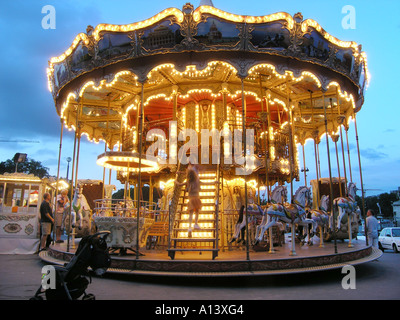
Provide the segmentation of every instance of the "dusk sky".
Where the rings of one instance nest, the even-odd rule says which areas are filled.
[[[71,44],[78,33],[85,32],[88,25],[95,27],[100,23],[127,24],[147,19],[169,7],[182,8],[187,0],[158,0],[146,1],[124,0],[59,1],[49,0],[1,0],[0,15],[1,71],[0,78],[0,161],[11,160],[16,152],[24,153],[48,167],[51,175],[57,175],[57,168],[60,134],[60,120],[57,114],[52,96],[48,89],[46,70],[50,58],[61,55]],[[365,103],[357,116],[357,120],[364,186],[368,195],[389,192],[400,187],[400,131],[399,126],[400,116],[399,87],[400,17],[400,0],[350,0],[300,1],[296,0],[264,1],[213,0],[215,7],[231,13],[245,15],[265,15],[283,11],[292,15],[301,11],[304,19],[313,18],[329,33],[341,40],[357,42],[367,54],[370,77],[370,83],[365,95]],[[79,179],[102,179],[103,168],[96,165],[97,156],[104,152],[104,143],[96,144],[88,142],[84,136],[81,143]],[[353,179],[357,186],[361,188],[354,126],[352,122],[349,131]],[[60,174],[63,178],[66,174],[67,157],[72,157],[73,147],[73,134],[64,129]],[[46,5],[52,5],[56,11],[56,29],[42,29],[42,20],[45,15],[41,9]],[[308,180],[315,178],[314,145],[309,141],[306,145],[306,165],[309,169]],[[341,22],[346,15],[341,9],[350,4],[355,10],[355,29],[345,29]],[[320,146],[322,175],[329,178],[324,137]],[[332,174],[337,177],[336,157],[334,145],[330,139]],[[120,185],[113,173],[113,181],[119,189]],[[196,8],[201,0],[196,0],[191,2]],[[300,166],[304,166],[300,147]],[[302,174],[300,184],[304,183]]]

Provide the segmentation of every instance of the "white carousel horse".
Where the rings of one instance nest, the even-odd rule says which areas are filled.
[[[275,187],[271,194],[271,202],[267,204],[267,205],[263,212],[263,217],[261,223],[257,226],[256,230],[255,239],[255,246],[260,241],[261,241],[264,234],[267,229],[279,223],[277,217],[285,215],[285,210],[283,204],[287,198],[287,190],[286,186],[278,185],[280,186]]]
[[[78,186],[75,190],[74,196],[71,205],[72,205],[71,212],[71,227],[74,228],[77,226],[80,231],[82,228],[83,216],[82,211],[85,210],[90,210],[90,207],[87,201],[85,196],[83,194],[82,189],[83,188]],[[66,222],[68,218],[68,210],[64,211],[65,216],[63,218],[63,225],[65,228]]]
[[[235,241],[239,242],[237,243],[243,242],[245,245],[244,232],[241,233],[246,225],[246,213],[245,206],[243,205],[240,210],[239,217],[238,221],[235,226],[235,231],[230,241],[228,242],[232,243]],[[248,204],[247,209],[247,213],[249,216],[247,220],[248,225],[256,220],[256,215],[263,215],[263,211],[261,207],[259,205],[252,203],[253,204]]]
[[[355,199],[357,189],[355,184],[352,182],[350,182],[348,188],[348,197],[340,197],[336,198],[333,202],[334,206],[337,206],[338,212],[338,216],[337,221],[336,230],[339,231],[341,226],[341,222],[345,214],[347,213],[349,218],[349,222],[347,223],[351,223],[351,218],[356,216],[357,204],[357,203]]]
[[[318,225],[314,220],[307,217],[307,208],[311,206],[311,193],[310,188],[305,186],[301,186],[303,187],[299,187],[294,196],[294,204],[284,204],[286,210],[288,210],[291,214],[290,216],[293,220],[293,210],[296,217],[294,224],[304,227],[306,231],[304,232],[302,238],[299,234],[299,238],[302,244],[304,244],[304,239],[308,234],[308,244],[311,245],[313,244],[311,238],[315,235]],[[309,233],[309,228],[310,224],[312,227],[310,235]]]
[[[281,194],[285,197],[283,201],[283,211],[281,211],[280,205],[274,207],[274,204],[270,205],[266,210],[266,213],[268,222],[264,225],[260,225],[257,230],[256,243],[262,240],[262,238],[266,230],[273,226],[278,225],[279,220],[283,222],[291,224],[292,228],[296,225],[307,227],[312,224],[311,237],[315,234],[317,225],[314,220],[306,218],[306,208],[309,204],[311,200],[311,196],[310,189],[304,186],[298,189],[295,194],[293,204],[286,203],[287,197],[287,191]]]
[[[314,220],[320,230],[320,247],[323,247],[323,235],[324,229],[329,229],[331,226],[331,221],[329,213],[328,215],[329,201],[329,196],[324,194],[321,198],[321,203],[319,209],[313,209],[309,211],[309,214],[312,220]]]
[[[82,188],[78,186],[75,190],[75,191],[72,203],[72,208],[71,212],[72,220],[72,228],[76,228],[76,224],[78,221],[78,229],[81,229],[82,227],[83,216],[82,213],[83,208],[82,197],[83,197]]]
[[[329,196],[324,194],[321,198],[321,203],[319,209],[313,209],[308,212],[311,214],[311,219],[312,219],[316,222],[319,227],[323,229],[324,228],[330,227],[330,220],[328,212],[329,204]]]

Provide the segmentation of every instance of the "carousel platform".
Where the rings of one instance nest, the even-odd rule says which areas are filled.
[[[169,259],[166,248],[158,248],[150,250],[141,249],[139,258],[137,258],[136,253],[128,251],[126,255],[111,254],[112,263],[107,272],[119,274],[151,276],[219,277],[246,276],[260,276],[320,271],[341,268],[346,265],[357,265],[375,260],[382,255],[381,251],[365,244],[365,240],[353,240],[353,248],[348,248],[348,242],[337,241],[337,254],[335,251],[333,242],[325,243],[323,248],[319,248],[319,242],[315,241],[313,246],[296,244],[296,256],[290,256],[291,241],[289,237],[283,246],[275,247],[275,253],[271,254],[267,251],[258,251],[250,250],[248,260],[245,247],[228,250],[220,250],[217,258],[213,260],[211,254],[207,252],[184,252],[177,254],[174,260]],[[75,249],[70,248],[68,253],[66,243],[52,245],[47,251],[42,251],[39,255],[43,261],[50,264],[63,265],[69,261],[74,255]],[[77,249],[79,240],[77,238],[75,246]]]

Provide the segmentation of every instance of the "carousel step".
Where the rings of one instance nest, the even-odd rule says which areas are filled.
[[[214,242],[217,240],[214,238],[171,238],[172,241],[179,242]]]
[[[215,248],[171,248],[173,249],[168,249],[168,254],[172,260],[174,260],[176,252],[191,252],[195,251],[202,252],[212,252],[212,259],[214,260],[218,255],[219,249]]]
[[[199,212],[199,214],[214,214],[215,212],[215,208],[209,209],[210,210],[206,209],[201,209]],[[177,209],[176,212],[179,213],[185,214],[189,214],[188,210],[187,210],[186,206],[182,209]],[[209,207],[211,207],[210,205]]]
[[[208,231],[207,232],[216,230],[216,228],[210,227],[201,227],[201,229],[192,229],[192,232],[204,232]],[[181,227],[180,228],[176,228],[172,229],[175,231],[186,232],[188,231],[188,228]]]
[[[209,248],[170,248],[172,249],[168,249],[168,251],[219,251],[219,249]]]
[[[215,218],[208,218],[210,219],[204,218],[199,218],[198,221],[200,223],[210,223],[215,222]],[[189,222],[188,218],[178,218],[176,219],[175,220],[175,221],[184,222],[189,223]]]

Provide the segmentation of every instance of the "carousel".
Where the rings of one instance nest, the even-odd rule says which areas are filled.
[[[356,115],[362,108],[368,73],[366,55],[357,43],[340,40],[329,34],[314,20],[282,12],[261,16],[245,16],[225,12],[213,6],[211,1],[203,1],[198,8],[187,2],[182,9],[169,8],[146,20],[126,25],[99,24],[79,34],[65,52],[49,61],[48,82],[61,122],[61,140],[64,127],[75,131],[73,176],[77,182],[81,137],[86,136],[88,140],[101,145],[97,162],[103,168],[102,197],[93,201],[91,216],[97,230],[109,230],[108,245],[114,254],[110,271],[160,275],[249,275],[308,271],[335,268],[348,264],[358,264],[376,259],[381,253],[363,241],[355,239],[361,219],[365,219],[364,200],[360,209],[355,198],[358,189],[353,182],[349,149],[348,131],[352,125],[357,132]],[[202,207],[199,216],[199,227],[192,232],[187,208],[188,194],[184,184],[188,162],[199,163]],[[300,159],[304,160],[304,144],[314,144],[316,179],[308,182],[304,171],[304,185],[295,189],[294,184],[302,180]],[[65,246],[52,246],[42,257],[46,261],[60,263],[71,258],[74,251]],[[124,196],[119,199],[112,198],[110,189],[112,173],[125,187]],[[319,143],[326,139],[328,163],[320,163]],[[329,167],[329,177],[321,177],[321,166]],[[337,161],[338,172],[331,172],[331,161]],[[143,186],[149,187],[148,199],[143,196]],[[336,154],[330,154],[329,144],[335,144]]]

